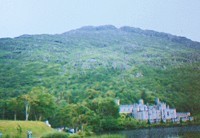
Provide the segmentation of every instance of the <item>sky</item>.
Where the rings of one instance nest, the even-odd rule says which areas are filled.
[[[180,36],[184,36],[195,41],[200,41],[200,0],[0,0],[0,38],[5,37],[16,37],[25,34],[57,34],[61,33],[84,26],[93,25],[91,26],[108,25],[113,25],[117,27],[125,26],[138,27],[142,29],[155,30],[155,31],[164,32]]]

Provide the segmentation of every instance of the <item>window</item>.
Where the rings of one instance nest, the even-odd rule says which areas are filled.
[[[169,116],[169,112],[167,112],[167,116]]]

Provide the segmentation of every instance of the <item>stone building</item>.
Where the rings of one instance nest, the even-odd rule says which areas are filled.
[[[193,120],[193,118],[191,117],[189,112],[185,113],[178,113],[177,114],[176,109],[170,108],[166,103],[162,102],[161,102],[157,97],[154,105],[145,105],[143,100],[141,99],[140,98],[139,103],[137,103],[130,105],[120,105],[120,113],[124,113],[129,114],[136,119],[145,121],[149,121],[151,123],[158,123],[162,121],[165,122],[169,121],[174,122],[179,122],[180,120],[184,121]]]

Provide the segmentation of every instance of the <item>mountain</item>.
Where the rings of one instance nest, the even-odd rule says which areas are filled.
[[[97,94],[106,96],[119,98],[122,103],[130,103],[137,102],[138,99],[142,98],[150,103],[154,102],[155,97],[159,97],[163,101],[167,102],[171,107],[176,107],[178,111],[189,111],[195,114],[200,114],[200,49],[200,43],[186,38],[164,33],[125,26],[120,28],[110,25],[103,26],[88,26],[66,32],[62,34],[50,35],[45,34],[37,35],[24,35],[14,38],[0,38],[0,95],[1,99],[5,99],[18,96],[29,92],[32,88],[40,86],[48,88],[49,92],[57,97],[57,100],[64,100],[69,103],[75,103],[80,102],[87,98],[89,94]]]

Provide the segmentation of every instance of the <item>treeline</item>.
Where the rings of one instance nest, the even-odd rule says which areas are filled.
[[[119,116],[119,106],[115,103],[115,99],[110,97],[107,95],[103,95],[99,94],[95,91],[90,91],[88,94],[88,98],[82,102],[76,103],[69,103],[63,99],[61,100],[51,95],[45,87],[35,87],[28,93],[15,98],[1,99],[0,102],[0,119],[9,120],[38,120],[43,121],[47,120],[51,123],[52,127],[61,127],[63,126],[76,129],[75,131],[81,130],[83,132],[96,132],[112,130],[120,129],[124,128],[126,122],[127,127],[131,127],[128,125],[133,125],[137,126],[139,124],[145,124],[130,118],[126,121],[126,116]]]
[[[12,98],[1,99],[0,102],[0,111],[1,115],[0,118],[3,119],[8,120],[6,119],[13,120],[42,120],[52,114],[56,104],[55,102],[55,98],[53,95],[49,94],[46,88],[42,87],[36,87],[26,94],[20,95],[18,97]]]

